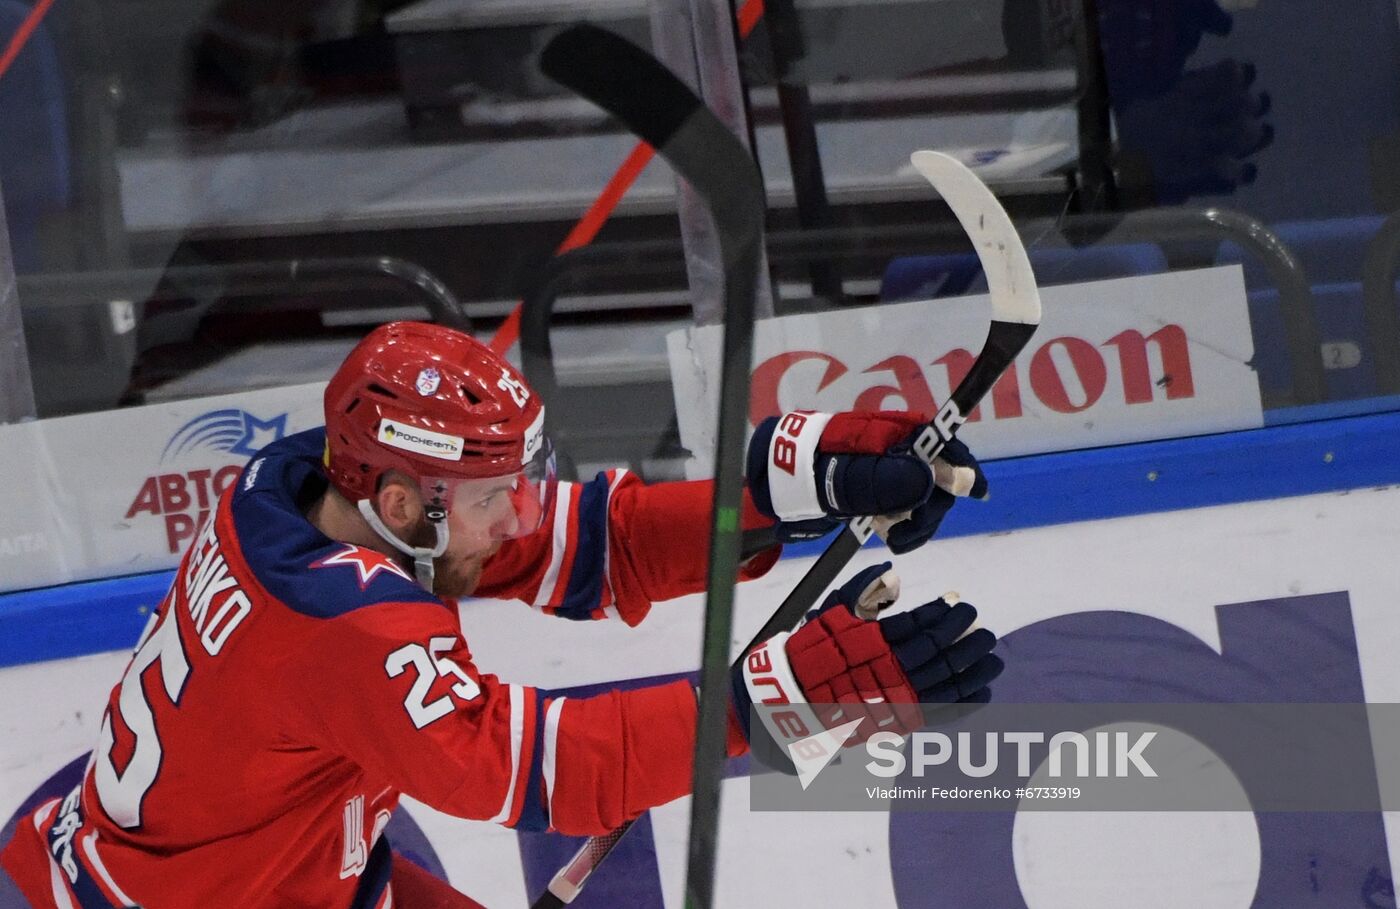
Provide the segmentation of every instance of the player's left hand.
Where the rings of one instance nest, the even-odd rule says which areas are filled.
[[[761,512],[779,521],[778,536],[784,542],[820,537],[834,528],[840,520],[861,516],[887,516],[885,537],[893,553],[906,553],[929,541],[958,496],[986,497],[987,480],[968,448],[956,439],[944,448],[932,469],[910,449],[913,441],[926,422],[920,414],[901,411],[876,412],[808,413],[792,412],[760,422],[748,449],[747,480],[754,502]]]
[[[903,735],[922,726],[921,704],[984,703],[990,699],[990,684],[1005,666],[992,651],[998,638],[990,631],[976,626],[977,610],[969,604],[940,598],[903,613],[881,618],[878,614],[898,597],[899,584],[887,562],[860,571],[839,588],[792,633],[778,635],[755,648],[734,672],[734,709],[750,743],[766,746],[765,736],[781,746],[857,719],[863,720],[844,743],[846,748],[864,741],[879,730]],[[794,704],[795,714],[808,716],[800,729],[792,722],[776,723],[763,716],[763,728],[752,727],[748,708],[753,702]],[[777,765],[785,763],[786,746],[777,750]]]
[[[805,696],[818,703],[866,703],[871,690],[881,690],[891,703],[982,703],[990,699],[990,683],[1004,670],[1004,664],[992,651],[998,639],[991,631],[977,626],[978,610],[952,593],[895,615],[882,615],[900,595],[900,583],[888,561],[861,570],[827,596],[821,607],[809,612],[802,625],[789,637],[784,648]]]

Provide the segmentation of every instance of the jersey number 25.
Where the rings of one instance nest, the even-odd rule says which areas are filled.
[[[428,648],[416,643],[406,645],[392,652],[386,660],[385,668],[389,678],[397,678],[411,666],[417,672],[413,684],[404,702],[404,706],[416,729],[421,729],[451,712],[454,708],[452,700],[445,695],[431,701],[426,701],[436,678],[458,678],[450,690],[467,702],[480,695],[479,685],[453,660],[440,654],[452,650],[456,639],[448,635],[431,637]]]

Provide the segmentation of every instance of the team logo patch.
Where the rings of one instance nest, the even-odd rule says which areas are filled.
[[[441,380],[441,375],[435,367],[428,367],[420,371],[416,380],[416,387],[421,396],[431,396],[438,390]]]
[[[378,439],[385,445],[413,453],[445,460],[457,461],[461,459],[464,451],[465,441],[462,437],[435,432],[388,419],[382,419],[378,431]]]
[[[356,569],[359,588],[363,591],[381,573],[393,574],[410,581],[414,580],[403,568],[387,555],[375,551],[350,544],[346,544],[340,551],[314,562],[310,567],[314,569],[342,566],[348,566]]]

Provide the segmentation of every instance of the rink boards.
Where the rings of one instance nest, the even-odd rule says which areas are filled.
[[[1365,416],[1204,438],[999,462],[991,465],[994,499],[957,508],[941,541],[899,561],[907,605],[954,588],[981,608],[985,623],[1002,635],[1008,671],[995,687],[1000,700],[1017,702],[1121,700],[1230,701],[1240,697],[1219,682],[1241,673],[1292,701],[1400,701],[1400,558],[1400,489],[1395,488],[1400,422],[1389,416]],[[1317,905],[1392,906],[1391,818],[1376,814],[1002,814],[762,813],[748,810],[748,780],[733,776],[724,785],[717,893],[723,906],[1180,907],[1215,909]],[[86,650],[81,628],[135,636],[120,621],[106,625],[88,595],[83,616],[63,612],[84,589],[128,607],[164,581],[159,574],[0,598],[6,667],[0,675],[0,820],[38,793],[70,780],[96,737],[103,700],[128,658],[122,651],[21,663],[14,657],[27,640],[32,659]],[[507,678],[551,688],[628,684],[691,672],[697,664],[702,602],[698,596],[660,604],[640,627],[560,621],[515,604],[474,602],[463,608],[463,627],[480,666]],[[410,802],[388,829],[395,843],[489,906],[521,906],[571,849],[571,841],[452,819]],[[594,880],[579,905],[680,905],[688,802],[656,808]],[[746,639],[805,569],[811,556],[784,559],[767,577],[740,588],[735,628]],[[877,562],[881,553],[867,549],[857,564]],[[0,887],[0,909],[16,905]]]

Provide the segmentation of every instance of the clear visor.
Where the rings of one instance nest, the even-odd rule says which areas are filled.
[[[496,539],[514,539],[530,535],[539,529],[552,508],[557,485],[556,461],[552,444],[546,437],[532,460],[520,472],[491,478],[422,478],[421,487],[430,520],[440,520],[450,513],[478,528],[488,531]]]

